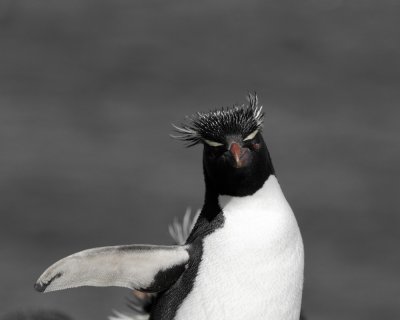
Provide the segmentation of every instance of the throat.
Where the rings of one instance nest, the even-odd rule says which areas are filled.
[[[275,175],[275,171],[268,151],[266,147],[264,152],[260,153],[259,157],[254,161],[252,165],[246,168],[238,169],[227,167],[217,169],[209,165],[207,160],[203,157],[203,167],[206,190],[205,195],[205,200],[201,215],[203,217],[210,222],[215,218],[232,198],[245,197],[252,195],[259,191],[270,177]]]
[[[258,191],[261,188],[271,175],[275,175],[275,171],[267,149],[265,152],[261,152],[253,157],[252,161],[248,166],[240,168],[235,168],[227,164],[218,166],[211,162],[207,159],[203,159],[203,168],[206,187],[206,197],[211,195],[215,198],[222,195],[226,195],[240,197],[251,195]]]

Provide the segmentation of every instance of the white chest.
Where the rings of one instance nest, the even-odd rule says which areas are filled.
[[[297,223],[291,209],[281,191],[279,184],[274,176],[270,176],[261,189],[251,196],[238,198],[231,198],[223,208],[225,220],[224,226],[208,236],[204,239],[203,256],[193,288],[178,310],[175,319],[180,320],[208,320],[219,319],[240,320],[244,319],[255,320],[298,320],[301,306],[301,299],[303,279],[303,245]]]

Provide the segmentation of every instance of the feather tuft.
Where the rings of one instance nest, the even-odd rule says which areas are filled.
[[[180,126],[172,124],[175,130],[176,134],[169,135],[173,138],[186,142],[188,147],[193,146],[206,140],[224,143],[224,140],[227,135],[241,135],[244,137],[257,130],[261,130],[263,123],[264,112],[258,102],[258,97],[255,92],[247,95],[248,105],[234,105],[231,107],[224,107],[204,113],[199,112],[191,116],[187,116],[185,122]]]
[[[169,225],[168,230],[170,235],[174,240],[177,245],[184,245],[192,230],[196,222],[198,217],[200,214],[201,210],[197,210],[192,217],[192,212],[190,207],[188,207],[184,215],[182,222],[181,222],[175,217],[172,223]]]

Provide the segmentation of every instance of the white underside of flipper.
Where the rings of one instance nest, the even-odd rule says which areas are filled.
[[[183,302],[176,314],[175,320],[219,320],[223,319],[236,320],[250,319],[255,320],[298,320],[300,315],[303,278],[304,256],[302,238],[294,215],[283,194],[275,176],[270,176],[261,189],[251,196],[231,198],[223,208],[225,222],[222,228],[217,230],[204,239],[203,255],[192,290]]]
[[[109,286],[115,286],[126,287],[132,289],[140,289],[149,287],[153,282],[156,275],[165,270],[179,266],[184,266],[189,259],[188,246],[166,246],[144,245],[123,245],[121,246],[113,246],[89,249],[73,254],[58,261],[45,270],[36,282],[35,287],[39,292],[47,292],[83,286],[96,286],[100,287]]]

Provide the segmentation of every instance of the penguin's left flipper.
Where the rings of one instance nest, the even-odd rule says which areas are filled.
[[[112,286],[126,287],[132,289],[148,292],[157,292],[165,290],[173,284],[179,277],[185,269],[189,259],[188,246],[166,246],[144,245],[124,245],[118,246],[103,247],[85,250],[66,257],[51,265],[39,278],[34,286],[37,291],[42,292],[47,292],[83,286],[95,286],[99,287]]]

